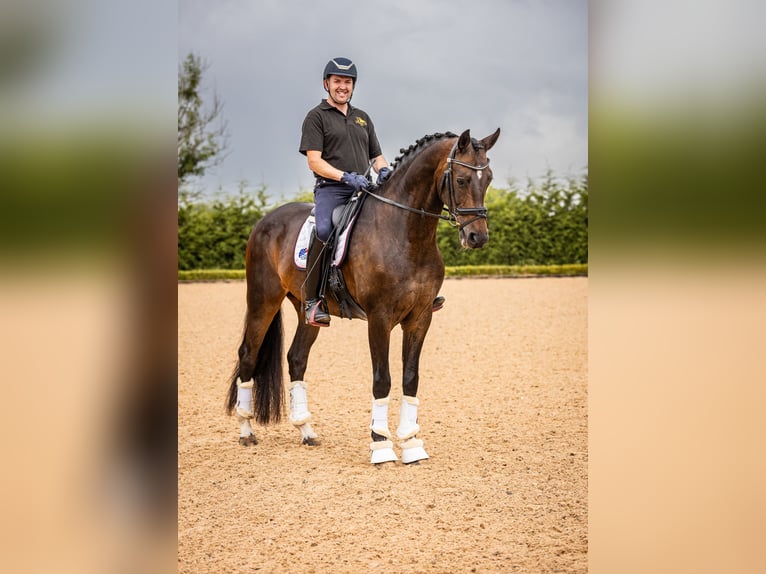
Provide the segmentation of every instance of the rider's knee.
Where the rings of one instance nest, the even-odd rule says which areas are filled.
[[[327,242],[330,236],[332,229],[331,221],[328,225],[321,225],[318,220],[316,223],[316,238],[320,240],[323,244]]]

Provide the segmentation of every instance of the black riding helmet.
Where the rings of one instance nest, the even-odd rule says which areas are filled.
[[[355,86],[357,79],[357,69],[354,63],[349,59],[341,57],[337,57],[328,62],[324,69],[323,80],[326,80],[330,75],[334,75],[350,77],[352,78]]]

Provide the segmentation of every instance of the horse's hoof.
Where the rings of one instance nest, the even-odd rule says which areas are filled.
[[[419,466],[420,464],[420,460],[415,460],[411,462],[402,462],[407,466]]]
[[[258,442],[254,434],[250,434],[249,436],[243,437],[239,437],[239,444],[245,446],[255,445],[259,443]]]
[[[429,457],[423,447],[423,441],[413,437],[401,445],[402,447],[402,462],[405,464],[414,464],[421,460],[428,459]]]
[[[390,440],[386,440],[382,441],[373,441],[370,446],[371,452],[371,463],[375,465],[388,462],[395,462],[399,460],[392,448],[393,444]]]
[[[311,446],[319,446],[321,445],[321,441],[317,438],[311,437],[307,437],[302,439],[302,445]]]

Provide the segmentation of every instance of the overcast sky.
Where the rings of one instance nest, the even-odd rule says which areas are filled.
[[[321,80],[323,68],[329,59],[340,56],[353,59],[360,75],[352,103],[371,115],[386,158],[391,163],[399,151],[427,133],[470,130],[473,136],[481,139],[500,126],[502,133],[490,156],[497,186],[506,186],[511,178],[523,181],[541,176],[549,167],[559,176],[579,175],[587,168],[588,154],[588,9],[586,0],[529,1],[517,0],[387,0],[322,2],[310,0],[178,0],[178,59],[193,51],[208,61],[207,89],[215,90],[224,103],[229,135],[229,153],[224,162],[199,183],[208,190],[234,190],[243,178],[253,186],[264,183],[273,196],[286,198],[313,185],[313,177],[298,150],[302,122],[308,110],[325,98]]]

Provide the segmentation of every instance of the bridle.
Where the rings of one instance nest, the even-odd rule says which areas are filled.
[[[457,140],[451,150],[441,182],[441,189],[447,186],[448,192],[449,205],[443,207],[441,211],[447,211],[448,215],[444,215],[410,207],[379,195],[368,189],[363,191],[380,201],[417,214],[437,218],[446,221],[451,225],[461,230],[478,219],[487,219],[487,207],[469,208],[458,208],[456,201],[452,173],[452,164],[457,164],[466,167],[475,171],[479,171],[487,168],[489,163],[482,165],[472,165],[455,159]],[[457,216],[475,215],[471,219],[463,223],[458,222]]]
[[[456,141],[452,148],[449,156],[447,160],[447,166],[442,178],[442,189],[446,183],[448,188],[450,205],[448,211],[450,224],[462,229],[477,219],[487,218],[487,207],[469,208],[458,208],[456,203],[454,187],[452,175],[452,164],[457,164],[466,167],[475,171],[480,171],[488,167],[489,163],[482,166],[478,166],[465,163],[455,159],[455,155],[458,141]],[[465,223],[459,224],[456,219],[458,215],[474,215],[474,217]]]

